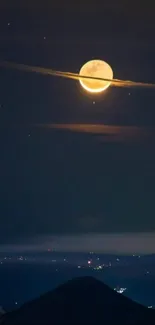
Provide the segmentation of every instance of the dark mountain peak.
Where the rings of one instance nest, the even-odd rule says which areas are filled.
[[[100,282],[100,283],[102,282],[98,280],[92,276],[83,276],[81,277],[77,277],[73,278],[67,282],[70,283],[68,282],[72,283],[76,283],[74,282],[78,283],[76,282],[83,283],[90,283],[92,284]]]
[[[85,287],[98,287],[102,286],[102,290],[104,286],[106,288],[104,289],[110,288],[102,282],[91,276],[84,276],[82,277],[77,277],[72,279],[68,281],[64,284],[58,287],[56,290],[61,289],[59,288],[63,289],[71,287],[74,288],[80,287],[81,289]]]
[[[101,323],[102,324],[110,325],[118,323],[126,325],[135,324],[141,325],[146,324],[150,325],[155,324],[155,316],[154,312],[134,302],[120,294],[119,294],[100,281],[90,276],[88,277],[80,277],[72,279],[54,290],[43,295],[37,299],[25,304],[18,310],[8,314],[9,315],[4,316],[2,324],[6,325],[69,325],[76,324],[80,325],[97,324]]]

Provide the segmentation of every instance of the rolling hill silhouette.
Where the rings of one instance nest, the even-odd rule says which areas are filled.
[[[126,325],[132,324],[141,325],[151,325],[155,324],[155,311],[147,308],[136,303],[108,287],[108,286],[92,277],[81,277],[79,278],[75,278],[62,285],[50,292],[49,292],[30,302],[25,304],[17,310],[4,315],[1,321],[1,324],[6,325],[68,325],[100,324],[113,325],[119,324]]]

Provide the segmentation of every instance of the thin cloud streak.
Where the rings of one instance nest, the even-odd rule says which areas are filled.
[[[5,61],[1,61],[0,64],[1,67],[6,68],[10,68],[19,70],[23,71],[39,73],[44,75],[48,75],[77,80],[89,79],[101,81],[107,81],[111,82],[111,85],[117,87],[130,87],[151,88],[155,88],[155,84],[151,83],[139,82],[127,80],[113,79],[101,78],[84,76],[80,75],[77,73],[66,72],[60,71],[44,68],[32,66],[21,64],[14,63]]]
[[[84,133],[88,134],[97,135],[99,140],[103,141],[118,142],[126,141],[130,141],[134,140],[134,142],[137,142],[145,140],[143,139],[150,141],[151,139],[152,141],[155,136],[155,132],[153,128],[142,127],[130,126],[115,126],[111,125],[95,124],[37,124],[36,127],[47,128],[53,129],[56,130],[68,131],[80,133]]]
[[[0,245],[0,252],[45,252],[49,248],[53,249],[57,252],[87,252],[92,251],[97,253],[114,254],[124,254],[128,255],[135,254],[140,255],[155,254],[155,233],[118,233],[114,234],[96,234],[76,235],[50,236],[42,237],[38,237],[34,239],[29,239],[29,243],[14,245]]]

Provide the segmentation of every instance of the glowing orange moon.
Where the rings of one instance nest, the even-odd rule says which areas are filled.
[[[110,79],[112,80],[113,78],[113,71],[109,64],[104,61],[100,60],[91,60],[84,64],[80,70],[79,75],[84,76],[101,78]],[[84,79],[80,78],[79,81],[82,87],[89,92],[94,93],[98,93],[102,92],[110,86],[111,82],[109,81],[104,80]]]

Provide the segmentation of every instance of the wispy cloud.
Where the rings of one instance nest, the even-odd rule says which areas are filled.
[[[94,80],[111,82],[111,85],[117,87],[127,87],[132,88],[130,87],[150,88],[155,88],[155,84],[151,83],[140,82],[127,80],[113,79],[102,78],[79,75],[78,73],[67,72],[49,69],[47,68],[32,66],[14,63],[5,61],[1,61],[0,64],[0,66],[6,68],[10,68],[19,70],[23,71],[39,73],[44,75],[48,75],[65,78],[76,80],[81,80],[85,79]]]
[[[111,125],[95,124],[39,124],[35,126],[37,127],[48,128],[59,130],[68,131],[87,134],[91,134],[97,136],[99,140],[109,142],[120,142],[129,141],[140,142],[144,140],[144,139],[149,141],[154,139],[155,135],[155,130],[152,128],[143,127],[129,126],[115,126]]]
[[[47,251],[48,247],[53,248],[58,252],[85,252],[92,251],[100,253],[130,254],[151,254],[155,253],[155,233],[125,233],[109,234],[105,234],[100,233],[100,234],[73,235],[54,236],[38,237],[33,239],[29,239],[29,243],[14,245],[0,245],[0,252],[5,252],[9,251],[13,252],[36,251]]]

